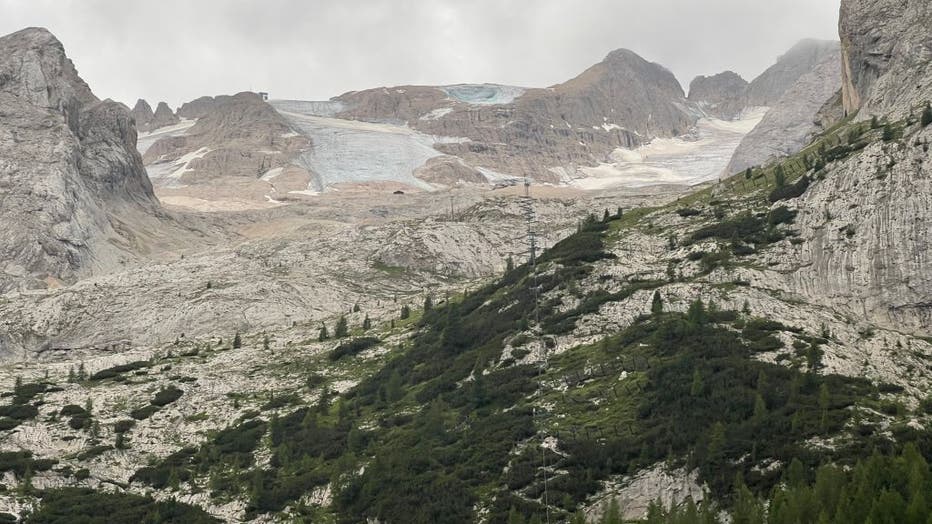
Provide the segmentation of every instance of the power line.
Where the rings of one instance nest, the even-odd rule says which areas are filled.
[[[541,354],[539,362],[538,375],[538,402],[542,404],[534,408],[535,414],[538,414],[538,423],[540,428],[541,446],[541,467],[544,477],[544,481],[542,500],[545,508],[546,522],[550,524],[549,483],[549,471],[547,463],[547,435],[543,419],[543,408],[542,403],[544,391],[543,384],[543,379],[548,363],[548,351],[540,324],[540,302],[537,263],[538,236],[535,227],[537,222],[533,199],[530,194],[530,179],[524,178],[524,194],[519,204],[524,214],[527,228],[525,242],[527,247],[528,263],[531,278],[529,280],[532,286],[532,291],[534,299],[534,329],[536,333]]]

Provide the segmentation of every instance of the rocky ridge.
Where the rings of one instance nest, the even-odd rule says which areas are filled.
[[[0,257],[5,263],[0,274],[0,290],[51,285],[117,267],[131,258],[139,239],[124,225],[153,216],[159,207],[136,149],[136,132],[131,114],[119,103],[98,100],[79,76],[59,41],[45,29],[31,28],[0,38],[0,110],[5,116],[0,122],[0,181],[4,202],[0,209],[0,223],[5,224],[0,235]]]

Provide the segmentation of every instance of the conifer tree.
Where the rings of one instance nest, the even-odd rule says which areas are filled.
[[[348,336],[348,325],[345,316],[341,316],[336,325],[334,333],[334,337],[339,339]]]
[[[328,330],[325,324],[322,324],[320,329],[319,331],[319,335],[318,340],[321,341],[328,340],[329,336]]]
[[[409,318],[410,316],[410,307],[407,305],[403,305],[401,309],[400,315],[400,319],[404,320]]]
[[[241,348],[242,344],[241,335],[237,332],[236,332],[233,339],[232,346],[233,349],[237,349]]]
[[[932,124],[932,105],[927,103],[926,107],[923,111],[921,118],[921,124],[924,128]]]
[[[658,289],[653,295],[651,306],[651,313],[654,315],[660,315],[663,311],[663,304],[661,295]]]
[[[425,299],[424,301],[423,310],[425,313],[430,311],[433,307],[432,297],[428,294]]]
[[[363,321],[362,328],[364,331],[368,331],[371,327],[371,321],[368,314],[367,313]]]

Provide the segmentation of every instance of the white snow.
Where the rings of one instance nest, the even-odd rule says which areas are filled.
[[[766,110],[759,109],[745,113],[739,120],[729,121],[704,118],[697,123],[696,137],[658,138],[634,150],[619,148],[612,153],[610,161],[597,166],[580,168],[570,184],[581,189],[595,190],[621,186],[634,187],[667,184],[684,184],[691,185],[713,180],[721,175],[741,140],[762,118]]]
[[[284,168],[278,167],[269,170],[264,173],[259,179],[263,181],[269,182],[278,176],[282,174]]]
[[[492,84],[458,84],[454,85],[445,86],[441,88],[451,99],[473,105],[490,105],[509,104],[525,93],[526,89],[521,87]]]
[[[196,123],[196,119],[182,119],[177,125],[170,126],[159,128],[151,132],[147,132],[139,133],[137,137],[137,149],[141,155],[144,155],[149,148],[159,139],[164,137],[179,136],[184,135],[188,129]]]
[[[187,168],[191,162],[197,159],[202,158],[213,150],[203,147],[197,150],[184,155],[170,162],[158,162],[146,167],[147,173],[151,181],[156,184],[166,187],[182,187],[179,182],[184,173],[191,170]]]
[[[463,142],[467,139],[455,137],[438,137],[420,133],[406,126],[333,118],[314,115],[316,108],[291,101],[283,104],[273,101],[272,105],[288,120],[295,129],[311,139],[313,147],[298,157],[295,163],[317,175],[307,189],[312,192],[319,192],[335,184],[381,181],[394,181],[430,191],[432,186],[414,177],[413,172],[431,158],[443,155],[432,146],[438,143]]]
[[[439,119],[453,111],[453,107],[444,107],[435,109],[424,115],[420,117],[420,120],[435,120]]]
[[[340,101],[311,101],[289,100],[272,100],[268,102],[280,111],[292,112],[305,115],[331,117],[345,110],[345,104]],[[290,136],[298,136],[296,134]]]

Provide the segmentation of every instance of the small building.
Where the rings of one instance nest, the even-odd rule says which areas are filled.
[[[258,94],[263,101],[267,101],[269,97],[269,96],[268,92],[258,92]]]

